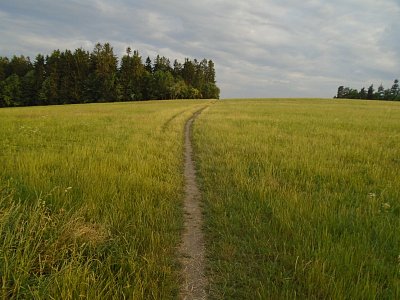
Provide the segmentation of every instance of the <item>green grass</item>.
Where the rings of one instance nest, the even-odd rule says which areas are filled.
[[[173,298],[177,295],[179,267],[176,258],[176,248],[179,242],[182,222],[183,176],[183,126],[193,112],[210,103],[206,101],[157,101],[155,102],[75,105],[48,107],[31,107],[0,110],[0,295],[2,299],[44,298],[49,299],[76,299],[82,297],[90,299],[160,299]]]
[[[200,182],[204,201],[210,295],[211,299],[396,299],[400,296],[400,103],[370,101],[285,99],[219,101],[201,114],[194,124],[194,141]],[[186,120],[196,111],[211,103],[206,101],[152,101],[145,102],[0,109],[0,299],[75,299],[81,297],[92,299],[164,299],[178,297],[179,267],[176,254],[182,226],[183,172],[183,128]]]
[[[210,282],[210,298],[218,299],[396,299],[400,297],[400,103],[356,101],[270,99],[266,100],[235,100],[218,102],[200,116],[196,123],[194,137],[205,209],[206,227]]]

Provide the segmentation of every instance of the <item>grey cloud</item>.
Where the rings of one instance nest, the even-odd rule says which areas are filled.
[[[383,82],[387,88],[395,77],[399,77],[400,63],[399,57],[400,43],[398,38],[400,7],[396,0],[339,0],[327,2],[320,0],[267,0],[233,1],[223,0],[188,1],[169,0],[165,1],[123,0],[112,1],[100,0],[75,1],[39,0],[33,5],[27,0],[14,0],[0,6],[0,55],[26,54],[32,57],[37,53],[48,53],[55,48],[70,49],[81,47],[91,50],[97,41],[109,41],[120,56],[129,45],[141,52],[143,56],[159,54],[180,59],[187,57],[212,59],[216,63],[218,84],[221,88],[223,97],[315,96],[332,97],[338,85],[345,84],[358,88],[364,85]]]

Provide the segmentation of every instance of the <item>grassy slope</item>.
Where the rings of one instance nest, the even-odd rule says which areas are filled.
[[[183,191],[182,186],[183,125],[191,113],[204,106],[207,101],[151,102],[78,105],[47,107],[32,107],[0,110],[0,237],[0,295],[4,298],[76,298],[83,296],[92,299],[119,298],[170,298],[177,294],[178,279],[175,252],[182,224],[181,200]]]
[[[400,298],[400,260],[400,103],[359,101],[309,100],[272,100],[254,101],[233,100],[219,102],[198,118],[195,128],[195,139],[206,212],[206,227],[208,236],[209,266],[212,298],[237,299],[324,298],[349,299]]]

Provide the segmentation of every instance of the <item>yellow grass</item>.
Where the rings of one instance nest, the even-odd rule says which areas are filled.
[[[194,111],[210,103],[206,101],[157,101],[152,102],[75,105],[46,107],[32,107],[0,110],[0,186],[2,190],[0,205],[0,233],[2,237],[0,245],[0,269],[3,298],[33,298],[75,299],[82,296],[90,299],[125,298],[146,299],[175,297],[179,285],[176,249],[179,242],[182,223],[183,175],[183,126]]]

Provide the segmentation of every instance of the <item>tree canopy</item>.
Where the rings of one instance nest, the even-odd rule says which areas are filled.
[[[192,99],[219,98],[219,89],[216,84],[214,61],[205,59],[200,61],[187,59],[182,63],[175,60],[172,65],[169,58],[158,55],[152,61],[150,57],[146,58],[144,62],[138,51],[128,47],[125,54],[120,61],[114,53],[113,47],[108,43],[97,43],[91,53],[80,48],[73,51],[67,50],[63,51],[55,50],[49,55],[38,54],[33,62],[26,56],[0,57],[0,107],[100,102],[129,101],[167,99]]]
[[[378,100],[400,101],[400,93],[399,80],[395,79],[393,84],[390,89],[385,89],[381,83],[377,90],[375,90],[373,84],[371,84],[366,91],[364,86],[359,92],[357,89],[341,86],[338,87],[337,95],[333,98],[359,99]]]

